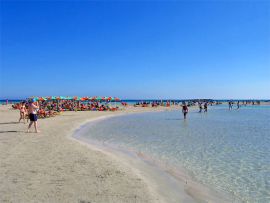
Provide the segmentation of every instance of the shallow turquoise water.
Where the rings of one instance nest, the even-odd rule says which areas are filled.
[[[184,167],[187,171],[195,180],[219,191],[229,194],[232,200],[247,202],[270,202],[270,107],[243,107],[239,110],[230,111],[225,107],[214,107],[209,109],[209,113],[204,113],[190,112],[186,121],[183,120],[182,115],[179,111],[170,112],[148,113],[130,115],[106,119],[106,120],[89,124],[88,132],[83,137],[110,145],[117,146],[127,150],[131,149],[144,154],[169,166],[180,167]]]

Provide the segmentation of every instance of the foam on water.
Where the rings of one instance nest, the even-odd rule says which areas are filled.
[[[110,118],[101,122],[89,123],[88,133],[84,133],[84,138],[94,140],[109,145],[113,145],[128,150],[135,151],[160,162],[169,167],[178,168],[184,168],[193,179],[214,189],[231,195],[232,200],[247,202],[270,202],[270,107],[244,107],[239,110],[230,111],[224,107],[213,107],[206,113],[190,112],[186,121],[182,119],[182,115],[179,111],[169,112],[147,113]]]

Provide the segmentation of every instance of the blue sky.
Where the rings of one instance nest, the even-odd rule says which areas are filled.
[[[270,98],[270,1],[158,1],[110,1],[106,2],[98,1],[61,1],[57,2],[47,1],[1,1],[1,43],[0,98],[23,98],[34,95],[77,95],[82,96],[86,95],[117,96],[121,98],[139,99],[144,98],[168,98],[172,99],[199,98],[233,99],[242,98]]]

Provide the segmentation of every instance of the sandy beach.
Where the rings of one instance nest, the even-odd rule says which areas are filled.
[[[167,202],[155,191],[155,187],[150,185],[143,177],[132,168],[109,155],[95,149],[90,149],[73,139],[68,139],[78,127],[90,120],[110,115],[148,111],[158,109],[138,108],[128,108],[126,110],[115,112],[65,112],[58,116],[52,118],[40,119],[39,122],[41,133],[37,134],[33,133],[26,134],[27,124],[17,123],[19,111],[15,110],[11,110],[10,106],[0,106],[0,140],[0,175],[0,202]]]

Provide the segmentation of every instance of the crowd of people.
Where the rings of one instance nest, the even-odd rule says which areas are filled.
[[[25,123],[30,121],[27,132],[29,132],[29,130],[34,123],[35,131],[35,132],[39,132],[37,126],[37,119],[40,118],[44,118],[53,117],[60,114],[60,112],[67,111],[115,111],[119,109],[119,107],[117,106],[113,107],[107,103],[103,103],[95,101],[93,102],[87,102],[67,100],[55,100],[37,101],[30,100],[26,101],[23,101],[19,103],[15,104],[12,105],[13,109],[18,109],[20,113],[19,122],[23,121]]]
[[[113,107],[107,103],[105,103],[94,101],[86,101],[62,100],[51,100],[37,101],[30,100],[19,103],[11,105],[14,109],[18,109],[20,112],[19,123],[22,119],[24,123],[30,121],[27,132],[29,132],[29,130],[34,123],[35,132],[38,132],[37,123],[37,118],[43,118],[52,117],[57,115],[63,111],[114,111],[118,110],[118,106]],[[175,101],[166,101],[145,101],[137,102],[133,107],[156,107],[160,106],[169,107],[172,105],[181,105],[184,118],[185,120],[189,111],[188,107],[197,105],[199,109],[199,113],[206,112],[208,111],[208,105],[216,105],[223,104],[220,102],[216,102],[204,100],[193,100],[185,102]],[[229,110],[233,110],[233,105],[236,104],[238,110],[241,106],[240,101],[228,101]],[[255,104],[259,105],[260,103],[259,101],[255,103],[254,101],[242,101],[242,105],[250,104],[255,105]],[[129,105],[125,102],[120,103],[124,106]]]
[[[134,105],[134,107],[159,107],[157,106],[170,107],[172,105],[178,105],[181,103],[178,101],[173,101],[175,100],[170,101],[170,100],[165,101],[161,100],[157,100],[153,101],[144,101],[136,102]]]

